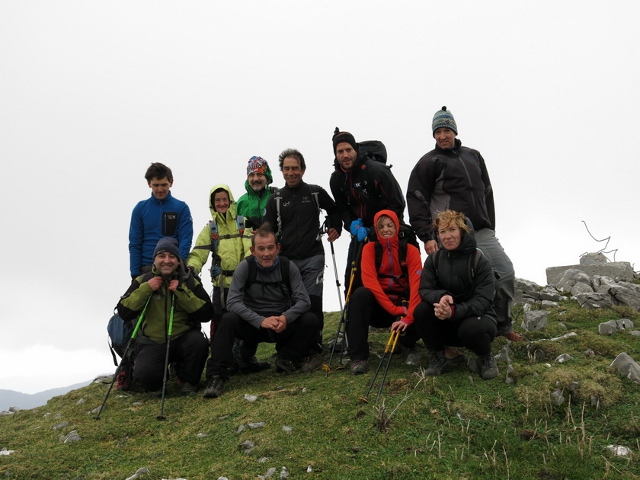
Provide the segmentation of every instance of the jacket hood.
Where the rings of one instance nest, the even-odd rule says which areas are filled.
[[[400,226],[398,218],[394,211],[385,209],[380,211],[375,214],[373,223],[373,227],[375,231],[376,236],[379,242],[384,244],[389,240],[394,239],[397,241],[400,230]],[[379,235],[376,227],[379,219],[382,216],[387,216],[391,218],[396,228],[396,234],[392,237],[383,237]]]
[[[236,213],[236,203],[232,193],[228,185],[224,184],[217,184],[211,188],[209,196],[209,206],[212,217],[214,219],[217,213],[214,207],[214,192],[221,189],[227,192],[229,199],[230,203],[228,212],[232,212],[232,215],[235,219]]]

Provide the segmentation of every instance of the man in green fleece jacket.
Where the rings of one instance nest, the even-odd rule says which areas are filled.
[[[201,331],[200,323],[209,322],[213,315],[213,308],[207,293],[201,284],[183,264],[181,260],[177,241],[169,236],[159,240],[155,249],[152,271],[136,278],[118,304],[118,312],[124,321],[135,322],[149,300],[142,324],[136,340],[133,380],[140,383],[147,391],[155,391],[161,388],[163,380],[169,325],[173,316],[169,359],[185,395],[197,389],[208,354],[208,343]]]

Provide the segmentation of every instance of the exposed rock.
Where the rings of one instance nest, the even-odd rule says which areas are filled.
[[[607,322],[601,323],[598,328],[600,335],[611,335],[619,331],[628,330],[633,328],[633,322],[628,319],[620,319],[618,320],[611,320]]]
[[[528,331],[540,330],[547,326],[548,312],[543,310],[536,310],[534,311],[526,311],[524,314],[524,319],[521,326],[523,330]]]
[[[629,448],[619,445],[609,445],[605,448],[614,455],[617,456],[622,456],[627,457],[631,455],[631,451]]]
[[[558,363],[565,363],[568,361],[573,360],[573,358],[571,355],[567,354],[561,354],[554,360]]]
[[[546,268],[547,284],[557,286],[560,280],[567,270],[579,270],[588,276],[601,275],[609,276],[619,281],[625,281],[632,282],[634,279],[634,272],[629,262],[611,262],[604,264],[577,265],[554,267]]]
[[[60,436],[60,442],[65,443],[69,443],[79,441],[81,440],[81,438],[78,434],[77,431],[73,430],[66,435]]]
[[[562,390],[558,388],[551,393],[551,398],[554,404],[558,406],[563,404],[565,400],[565,399],[562,393]]]
[[[591,309],[600,308],[607,308],[613,306],[613,302],[611,298],[608,294],[604,293],[598,293],[594,292],[592,293],[582,293],[575,296],[576,300],[582,308],[587,308]]]
[[[134,474],[126,479],[127,480],[133,480],[150,473],[149,469],[145,467],[142,467],[137,470]]]
[[[640,384],[640,366],[625,352],[618,354],[615,360],[611,363],[610,367],[612,367],[616,370],[618,374],[626,376],[631,380],[636,383]]]
[[[597,265],[604,264],[608,263],[608,259],[606,257],[602,252],[598,252],[594,253],[587,253],[580,257],[580,265]]]

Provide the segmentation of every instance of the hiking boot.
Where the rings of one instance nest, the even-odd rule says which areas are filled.
[[[195,392],[197,390],[197,386],[195,386],[192,384],[188,382],[184,382],[180,384],[180,391],[181,395],[186,396],[190,395],[190,394]]]
[[[125,370],[119,372],[118,376],[116,377],[116,381],[114,386],[114,390],[125,391],[129,390],[131,383],[131,378]]]
[[[215,398],[220,397],[224,389],[224,386],[226,381],[220,376],[213,376],[208,383],[204,391],[203,398]]]
[[[277,355],[275,359],[276,370],[279,372],[283,372],[287,374],[292,374],[298,372],[298,367],[292,360],[285,359]]]
[[[523,340],[524,338],[523,336],[518,333],[514,331],[512,331],[505,335],[504,335],[507,339],[513,342],[519,342]]]
[[[428,367],[425,372],[426,375],[433,376],[439,376],[444,372],[447,365],[447,360],[443,351],[431,352],[430,350],[428,360]]]
[[[498,376],[499,371],[494,358],[492,354],[485,356],[478,356],[477,362],[479,367],[480,375],[482,379],[487,380],[495,378]]]
[[[310,351],[310,355],[303,359],[302,364],[300,368],[300,372],[305,373],[314,371],[321,367],[323,363],[323,358],[321,353],[314,351]]]
[[[368,370],[368,365],[366,360],[352,360],[351,363],[350,370],[353,375],[358,375],[366,373]]]
[[[416,348],[411,348],[413,349],[409,349],[406,359],[404,363],[407,365],[413,366],[417,366],[421,363],[422,359],[422,355],[421,354]]]
[[[510,323],[506,324],[506,322],[499,322],[497,326],[497,336],[503,336],[509,340],[513,342],[518,342],[523,340],[523,336],[519,334],[513,330],[513,325]]]

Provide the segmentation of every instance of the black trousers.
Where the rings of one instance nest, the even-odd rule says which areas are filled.
[[[195,385],[199,383],[209,351],[209,344],[201,330],[190,330],[176,338],[172,338],[169,347],[169,362],[174,364],[176,373],[180,380]],[[148,391],[154,391],[161,388],[164,376],[164,369],[167,344],[162,344],[136,342],[136,355],[133,370],[133,379],[141,384]]]
[[[313,348],[320,322],[317,316],[311,312],[307,312],[293,322],[289,323],[283,332],[277,333],[270,329],[256,328],[247,322],[238,315],[232,312],[226,312],[223,317],[213,341],[212,346],[211,356],[207,362],[206,373],[207,379],[217,375],[226,377],[230,368],[233,366],[234,358],[232,350],[233,344],[236,337],[242,339],[245,346],[254,346],[261,342],[275,343],[278,356],[285,359],[296,361],[300,360],[309,355],[309,350]]]
[[[491,343],[495,339],[497,332],[496,320],[492,316],[470,317],[459,320],[441,320],[436,317],[433,305],[426,302],[421,302],[414,311],[414,323],[428,350],[433,352],[444,350],[445,346],[459,346],[469,349],[479,356],[485,356],[491,354]]]
[[[369,355],[368,332],[369,326],[380,328],[390,327],[399,317],[390,314],[378,304],[372,292],[368,289],[364,287],[360,287],[351,293],[348,309],[347,329],[348,349],[349,355],[351,360],[367,360]],[[413,347],[418,339],[417,331],[411,324],[405,331],[404,335],[400,337],[399,343],[406,347]]]

